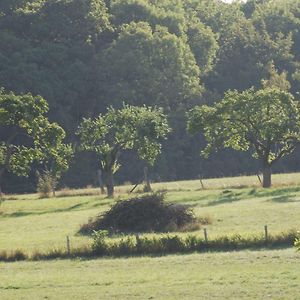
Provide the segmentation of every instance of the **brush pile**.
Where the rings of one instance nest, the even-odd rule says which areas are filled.
[[[127,200],[118,201],[111,209],[105,212],[81,227],[80,233],[85,234],[89,234],[94,230],[107,230],[112,233],[162,232],[183,231],[188,228],[199,229],[199,225],[195,216],[190,208],[183,205],[166,203],[164,200],[164,194],[160,193],[152,193],[154,194],[149,194]]]

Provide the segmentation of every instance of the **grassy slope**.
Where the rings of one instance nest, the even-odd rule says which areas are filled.
[[[201,190],[199,181],[189,181],[155,184],[154,189],[165,189],[169,191],[167,195],[168,200],[175,202],[193,205],[197,215],[202,216],[210,215],[214,223],[208,226],[209,236],[224,234],[237,233],[241,234],[262,232],[265,224],[269,225],[270,232],[276,233],[293,228],[300,228],[299,214],[300,210],[300,187],[296,186],[300,183],[300,174],[274,175],[275,185],[281,182],[287,187],[278,187],[268,190],[263,190],[259,188],[238,188],[241,186],[257,184],[258,180],[254,177],[243,177],[205,180],[204,183],[208,190]],[[89,238],[76,235],[79,226],[87,221],[91,217],[108,208],[116,200],[102,199],[97,190],[81,190],[77,191],[64,191],[58,194],[58,198],[38,199],[37,195],[29,195],[9,196],[8,199],[16,199],[5,201],[0,208],[0,250],[22,249],[26,252],[32,252],[36,249],[43,250],[58,247],[64,247],[66,235],[70,235],[72,246],[79,246],[89,242]],[[124,193],[130,187],[119,187],[118,191],[123,197],[127,197]]]
[[[153,258],[104,259],[83,261],[71,260],[40,262],[25,262],[0,264],[0,300],[13,299],[149,299],[290,299],[299,299],[300,267],[299,269],[300,255],[292,249],[283,250],[202,254],[182,255]]]

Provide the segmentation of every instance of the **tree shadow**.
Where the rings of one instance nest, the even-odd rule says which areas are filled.
[[[211,201],[204,205],[202,205],[202,207],[206,207],[220,205],[222,204],[236,202],[241,200],[242,198],[242,192],[238,193],[235,193],[231,191],[227,190],[223,191],[218,199]]]
[[[266,202],[285,203],[292,202],[297,202],[299,201],[295,199],[296,195],[282,195],[280,196],[276,196],[270,199],[266,200]]]
[[[98,207],[104,206],[112,203],[110,199],[109,201],[106,201],[98,202],[92,205],[93,208]]]
[[[23,217],[31,215],[41,215],[55,213],[72,211],[77,209],[89,203],[89,201],[81,203],[62,209],[56,209],[48,211],[37,211],[39,212],[31,211],[19,211],[7,214],[6,213],[2,213],[1,216],[4,217],[8,218],[13,217]]]
[[[252,189],[248,194],[256,197],[269,197],[284,196],[288,196],[287,194],[298,192],[300,191],[300,186],[295,186],[297,187],[290,187],[274,189],[262,189],[258,190],[256,189]]]

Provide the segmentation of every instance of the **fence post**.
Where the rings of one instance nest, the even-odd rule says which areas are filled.
[[[207,230],[208,229],[204,228],[204,238],[206,243],[208,243],[208,239]]]
[[[138,233],[135,235],[136,241],[136,245],[138,253],[139,253],[139,252],[141,248],[141,242],[139,234]]]
[[[67,251],[69,257],[70,255],[70,239],[68,235],[66,238],[67,247]]]
[[[264,227],[265,239],[266,243],[268,240],[268,226],[266,225]]]

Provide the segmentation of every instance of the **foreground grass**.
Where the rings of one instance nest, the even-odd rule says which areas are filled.
[[[295,228],[300,230],[300,186],[295,184],[300,184],[300,175],[296,174],[274,175],[274,183],[281,181],[284,186],[265,190],[253,187],[244,188],[238,187],[242,184],[258,184],[257,177],[245,177],[204,180],[204,185],[210,188],[202,191],[199,181],[188,181],[154,184],[155,190],[164,189],[168,191],[167,200],[173,202],[191,205],[198,216],[210,216],[214,222],[207,226],[209,238],[214,238],[220,235],[240,234],[244,235],[263,233],[264,224],[268,225],[270,233],[275,234]],[[0,207],[0,250],[11,250],[20,249],[29,255],[35,251],[46,251],[55,248],[65,248],[67,235],[71,237],[71,247],[79,247],[90,243],[90,239],[76,234],[81,224],[86,223],[88,219],[107,209],[117,200],[107,199],[100,195],[98,190],[94,189],[66,191],[59,192],[57,198],[39,199],[37,195],[27,195],[7,196],[7,200]],[[124,193],[131,188],[126,186],[117,188],[118,195],[122,195],[122,199],[129,196]],[[194,233],[203,236],[203,231]],[[223,185],[226,188],[220,189]]]
[[[0,300],[13,299],[299,299],[300,267],[299,269],[300,254],[291,249],[287,250],[257,251],[247,251],[224,253],[198,254],[150,258],[104,259],[83,261],[77,260],[63,260],[43,262],[23,262],[0,264]]]

